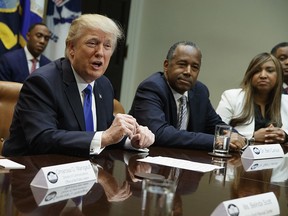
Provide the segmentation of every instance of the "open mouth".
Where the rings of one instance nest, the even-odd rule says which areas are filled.
[[[92,63],[92,66],[96,69],[98,69],[104,64],[100,61],[96,61]]]

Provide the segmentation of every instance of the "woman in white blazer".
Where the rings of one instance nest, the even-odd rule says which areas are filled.
[[[223,121],[232,126],[241,134],[252,142],[263,143],[284,143],[288,141],[288,95],[282,94],[282,81],[283,77],[281,65],[277,59],[272,55],[268,53],[261,53],[254,57],[251,61],[247,69],[241,84],[242,88],[226,90],[222,95],[216,111],[221,117]]]

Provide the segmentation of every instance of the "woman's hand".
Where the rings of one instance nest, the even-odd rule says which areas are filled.
[[[268,127],[264,128],[262,128],[254,132],[254,137],[256,142],[268,144],[277,143],[281,143],[281,144],[285,142],[286,135],[284,131],[280,128],[278,127],[274,127],[271,123]]]

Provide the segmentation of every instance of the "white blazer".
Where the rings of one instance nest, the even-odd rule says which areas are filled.
[[[225,123],[230,124],[231,119],[236,118],[234,117],[239,117],[243,109],[244,103],[244,90],[243,92],[241,88],[237,89],[232,89],[224,91],[221,97],[221,99],[216,110],[216,111],[220,116]],[[287,134],[288,132],[288,95],[286,95],[282,94],[281,105],[281,109],[282,127],[281,127]],[[235,129],[241,134],[247,138],[251,138],[255,129],[255,119],[253,116],[250,122],[249,120],[247,123],[240,126],[236,126]]]

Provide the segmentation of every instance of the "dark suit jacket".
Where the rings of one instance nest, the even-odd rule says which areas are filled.
[[[23,83],[25,79],[29,76],[29,69],[27,63],[26,54],[25,56],[24,48],[20,49],[19,49],[8,52],[2,55],[0,59],[0,80],[7,81],[19,82]],[[45,65],[51,62],[48,58],[43,55],[40,56],[40,61],[39,63],[40,67]]]
[[[89,156],[90,143],[94,135],[94,132],[85,132],[85,123],[82,104],[77,85],[69,60],[62,58],[50,63],[40,68],[31,74],[24,83],[20,95],[19,100],[16,106],[12,123],[10,130],[10,137],[5,141],[2,154],[6,156],[55,153],[66,154],[81,156]],[[97,114],[97,131],[102,131],[107,129],[111,124],[113,120],[113,101],[114,95],[112,85],[106,76],[102,76],[95,81],[94,90]]]
[[[155,135],[155,145],[164,146],[184,147],[187,148],[211,150],[213,146],[214,132],[216,124],[225,124],[216,113],[210,102],[208,89],[205,85],[198,81],[197,81],[195,85],[188,93],[190,114],[187,130],[177,130],[177,106],[172,92],[162,72],[157,72],[149,77],[140,84],[137,90],[130,112],[137,120],[139,124],[148,126],[148,127]]]

